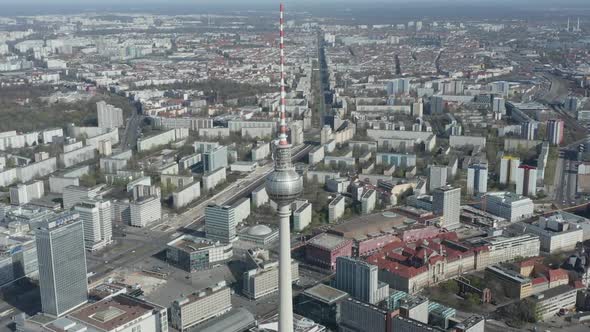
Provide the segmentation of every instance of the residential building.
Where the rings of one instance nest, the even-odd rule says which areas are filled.
[[[376,154],[376,165],[383,165],[388,166],[393,165],[397,167],[407,168],[412,167],[416,165],[416,154],[387,153],[382,153],[380,152]]]
[[[467,174],[467,194],[472,195],[485,194],[487,191],[488,171],[487,164],[480,163],[478,164],[473,164],[468,167]]]
[[[433,191],[436,189],[447,185],[447,176],[448,172],[446,166],[431,165],[429,168],[429,174],[428,178],[429,186],[429,191]]]
[[[375,208],[377,198],[377,194],[375,190],[371,189],[366,191],[365,191],[361,197],[361,210],[363,214],[368,214],[372,213]]]
[[[136,227],[144,227],[153,222],[160,220],[162,215],[161,208],[160,198],[157,196],[147,196],[139,199],[130,203],[130,225]]]
[[[226,168],[228,165],[227,150],[227,146],[218,146],[205,152],[204,152],[202,157],[203,163],[203,168],[205,172],[210,172],[216,170],[220,168]]]
[[[556,119],[552,120],[547,121],[547,139],[549,140],[550,144],[559,146],[563,142],[564,136],[564,121],[560,119],[554,120]]]
[[[97,109],[98,127],[103,128],[118,128],[124,126],[123,113],[122,109],[113,106],[108,104],[104,101],[98,101],[97,104]]]
[[[9,191],[10,197],[10,203],[14,205],[23,205],[28,203],[32,200],[36,199],[40,199],[44,194],[44,185],[43,181],[35,181],[28,184],[19,184],[14,187],[10,187]]]
[[[338,195],[330,202],[328,207],[329,211],[328,212],[328,220],[330,223],[334,222],[338,220],[344,215],[345,209],[345,200],[344,196]]]
[[[79,214],[67,211],[50,218],[35,230],[39,270],[39,283],[41,298],[42,312],[52,316],[59,317],[79,307],[88,301],[87,274],[83,224]]]
[[[298,208],[293,211],[293,229],[295,232],[299,232],[303,230],[311,223],[312,217],[312,203],[306,202]]]
[[[518,168],[520,165],[520,159],[515,157],[507,156],[503,156],[500,161],[500,175],[499,182],[502,184],[516,183]]]
[[[433,191],[433,213],[437,214],[442,216],[440,226],[447,229],[452,229],[460,226],[460,212],[461,192],[461,188],[454,188],[450,186],[447,186],[438,188]]]
[[[521,124],[521,134],[523,139],[528,140],[535,140],[537,135],[539,125],[537,121],[528,121]]]
[[[516,194],[524,196],[536,196],[537,172],[536,167],[525,165],[520,165],[517,170],[516,183]]]

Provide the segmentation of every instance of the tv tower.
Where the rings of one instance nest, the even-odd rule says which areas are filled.
[[[566,31],[568,31],[569,33],[570,29],[570,19],[568,16],[567,25]]]
[[[279,263],[279,332],[293,332],[293,324],[292,287],[291,272],[290,217],[291,213],[291,203],[300,196],[303,190],[303,181],[292,165],[291,158],[291,146],[287,140],[286,110],[285,103],[284,42],[283,18],[284,10],[282,2],[280,8],[280,121],[279,138],[274,151],[274,170],[267,179],[265,187],[269,198],[278,205],[279,223],[279,240],[280,244]]]

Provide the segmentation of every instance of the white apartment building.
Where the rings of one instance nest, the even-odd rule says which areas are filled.
[[[339,195],[335,198],[329,203],[328,220],[331,223],[336,221],[341,218],[344,214],[345,210],[345,200],[344,196]]]
[[[32,200],[41,198],[44,194],[44,185],[43,181],[35,181],[28,184],[20,184],[16,186],[9,189],[10,199],[10,203],[14,205],[23,205],[28,203]]]
[[[123,113],[122,109],[113,106],[108,104],[104,101],[97,102],[97,107],[98,127],[103,128],[110,128],[112,129],[124,126]]]
[[[306,202],[298,208],[293,211],[293,229],[295,232],[299,232],[306,228],[311,222],[312,216],[312,203]]]
[[[144,227],[150,223],[157,221],[161,219],[161,205],[159,197],[155,196],[149,196],[147,197],[143,197],[136,201],[130,203],[130,225],[137,227]]]

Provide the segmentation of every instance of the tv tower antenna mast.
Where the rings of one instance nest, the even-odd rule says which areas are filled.
[[[279,240],[280,244],[279,263],[279,332],[293,332],[293,313],[292,294],[290,228],[291,203],[301,195],[303,188],[303,181],[292,165],[291,154],[291,146],[287,139],[287,134],[285,94],[284,51],[284,32],[283,28],[284,18],[284,8],[281,2],[280,7],[280,45],[279,49],[280,55],[280,120],[278,141],[274,150],[274,170],[267,179],[265,185],[268,196],[278,205],[279,223]]]

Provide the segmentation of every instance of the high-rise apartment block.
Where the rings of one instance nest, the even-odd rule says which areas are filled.
[[[500,161],[500,174],[499,183],[503,184],[516,183],[517,170],[520,165],[520,159],[515,157],[507,156],[503,156]]]
[[[39,270],[39,281],[42,309],[44,313],[53,316],[61,316],[86,303],[88,294],[87,281],[87,273],[84,236],[84,227],[78,213],[68,211],[50,218],[35,230]]]
[[[44,194],[44,185],[43,181],[35,181],[28,184],[18,184],[17,186],[9,188],[10,199],[10,203],[14,205],[23,205],[28,203],[32,200],[41,198]]]
[[[98,127],[103,128],[116,128],[124,126],[123,115],[122,109],[113,106],[108,104],[104,101],[98,101],[97,104],[97,109]]]
[[[526,139],[527,140],[535,140],[537,135],[538,129],[538,122],[534,121],[526,121],[528,122],[524,122],[521,126],[521,132],[522,138]]]
[[[429,168],[429,175],[428,179],[429,185],[429,190],[432,191],[438,188],[445,186],[447,183],[447,177],[448,171],[446,166],[431,165]]]
[[[227,146],[218,146],[214,148],[207,151],[203,153],[203,168],[205,172],[210,172],[216,170],[220,168],[226,168],[228,164],[227,150]]]
[[[130,203],[130,225],[137,227],[144,227],[150,223],[154,222],[161,219],[161,207],[160,198],[157,196],[147,196],[139,199]]]
[[[531,166],[527,165],[522,165],[517,169],[516,189],[516,193],[520,195],[527,196],[532,196],[536,195],[537,170],[536,167]]]
[[[79,214],[84,226],[84,237],[86,249],[92,251],[100,249],[112,243],[112,208],[110,200],[85,200],[75,205],[74,210]]]
[[[480,163],[482,164],[473,164],[468,167],[467,178],[467,193],[471,195],[487,193],[488,168],[486,164]]]
[[[547,133],[550,144],[555,145],[559,145],[563,142],[564,134],[564,121],[559,119],[555,120],[549,120],[547,123]]]
[[[450,186],[447,186],[438,188],[433,191],[433,213],[443,216],[440,224],[442,228],[452,229],[460,226],[460,212],[461,190],[460,188],[454,188]]]
[[[336,274],[335,287],[346,292],[358,300],[372,304],[377,304],[387,297],[389,292],[389,286],[384,283],[379,283],[378,278],[378,267],[358,259],[344,256],[336,258]]]
[[[210,204],[206,207],[205,214],[205,227],[206,237],[212,240],[219,241],[223,243],[228,243],[233,242],[236,238],[236,228],[237,224],[236,219],[236,212],[234,208],[230,206],[222,206],[214,204]]]
[[[394,79],[387,83],[386,90],[388,94],[389,95],[404,94],[408,94],[410,90],[410,79],[408,78],[400,78],[398,79]]]

